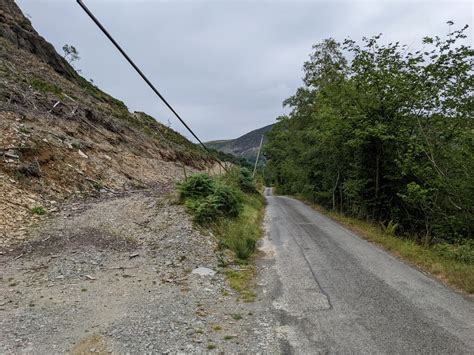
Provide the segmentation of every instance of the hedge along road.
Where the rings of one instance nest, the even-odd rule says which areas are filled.
[[[459,294],[362,239],[299,201],[288,197],[272,195],[271,188],[264,192],[268,203],[266,220],[267,235],[263,247],[272,256],[264,261],[269,267],[265,268],[266,288],[273,298],[273,306],[282,323],[281,331],[286,335],[290,352],[303,353],[327,352],[332,353],[442,353],[446,354],[463,353],[474,353],[474,302]]]

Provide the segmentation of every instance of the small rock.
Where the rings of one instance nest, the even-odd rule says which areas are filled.
[[[213,270],[205,267],[198,267],[192,271],[192,274],[196,274],[202,276],[214,276],[216,273],[217,272]]]
[[[83,158],[88,159],[88,156],[80,150],[78,150],[78,154]]]

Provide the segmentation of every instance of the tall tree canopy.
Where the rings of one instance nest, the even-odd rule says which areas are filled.
[[[314,46],[309,60],[304,65],[304,86],[283,103],[291,108],[290,115],[278,117],[278,122],[269,134],[265,152],[268,159],[267,172],[281,192],[292,194],[299,193],[323,205],[357,217],[371,219],[386,223],[398,223],[400,234],[417,235],[423,242],[431,242],[436,239],[454,242],[474,237],[474,196],[473,49],[465,44],[465,27],[448,34],[445,38],[425,37],[422,50],[412,51],[409,46],[397,43],[381,44],[381,35],[363,39],[361,45],[349,39],[341,44],[330,38]]]

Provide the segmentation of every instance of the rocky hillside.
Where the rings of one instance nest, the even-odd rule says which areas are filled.
[[[259,266],[234,262],[234,257],[206,227],[196,228],[184,205],[176,203],[173,183],[187,172],[214,168],[211,162],[198,147],[144,113],[129,112],[126,106],[79,76],[32,27],[12,0],[0,0],[0,330],[0,354],[36,353],[53,354],[197,353],[278,353],[283,341],[276,314],[271,312],[273,298],[262,296],[276,294],[272,287],[255,293],[254,303],[243,302],[244,292],[253,294],[254,286],[267,284],[267,278],[248,280],[249,275],[257,274]],[[226,275],[231,275],[235,282],[228,282]],[[245,278],[248,286],[243,287],[240,280]]]
[[[214,149],[240,157],[247,159],[250,163],[254,163],[262,135],[271,130],[273,126],[273,124],[255,130],[248,133],[238,138],[229,140],[220,140],[208,142],[207,141],[206,145]],[[264,137],[264,143],[265,141],[265,135]]]
[[[212,164],[201,149],[180,135],[144,113],[129,111],[124,103],[107,94],[77,74],[73,68],[55,51],[54,47],[38,34],[13,0],[0,0],[0,249],[25,238],[27,228],[44,217],[42,215],[55,211],[60,203],[71,196],[85,196],[105,191],[112,193],[126,189],[136,189],[151,185],[173,181],[180,177],[185,165],[189,171],[207,168]]]

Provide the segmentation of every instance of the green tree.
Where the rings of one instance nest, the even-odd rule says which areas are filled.
[[[268,136],[265,152],[268,162],[266,175],[271,176],[278,189],[285,193],[299,193],[328,207],[362,218],[399,223],[399,233],[419,235],[419,240],[430,243],[437,239],[454,242],[474,236],[474,138],[472,82],[473,84],[473,50],[466,44],[466,26],[443,37],[424,37],[422,50],[411,52],[407,46],[397,43],[381,44],[381,35],[362,39],[361,44],[347,38],[341,45],[331,38],[315,45],[309,59],[304,65],[304,86],[283,103],[291,108],[289,115],[280,118]]]

